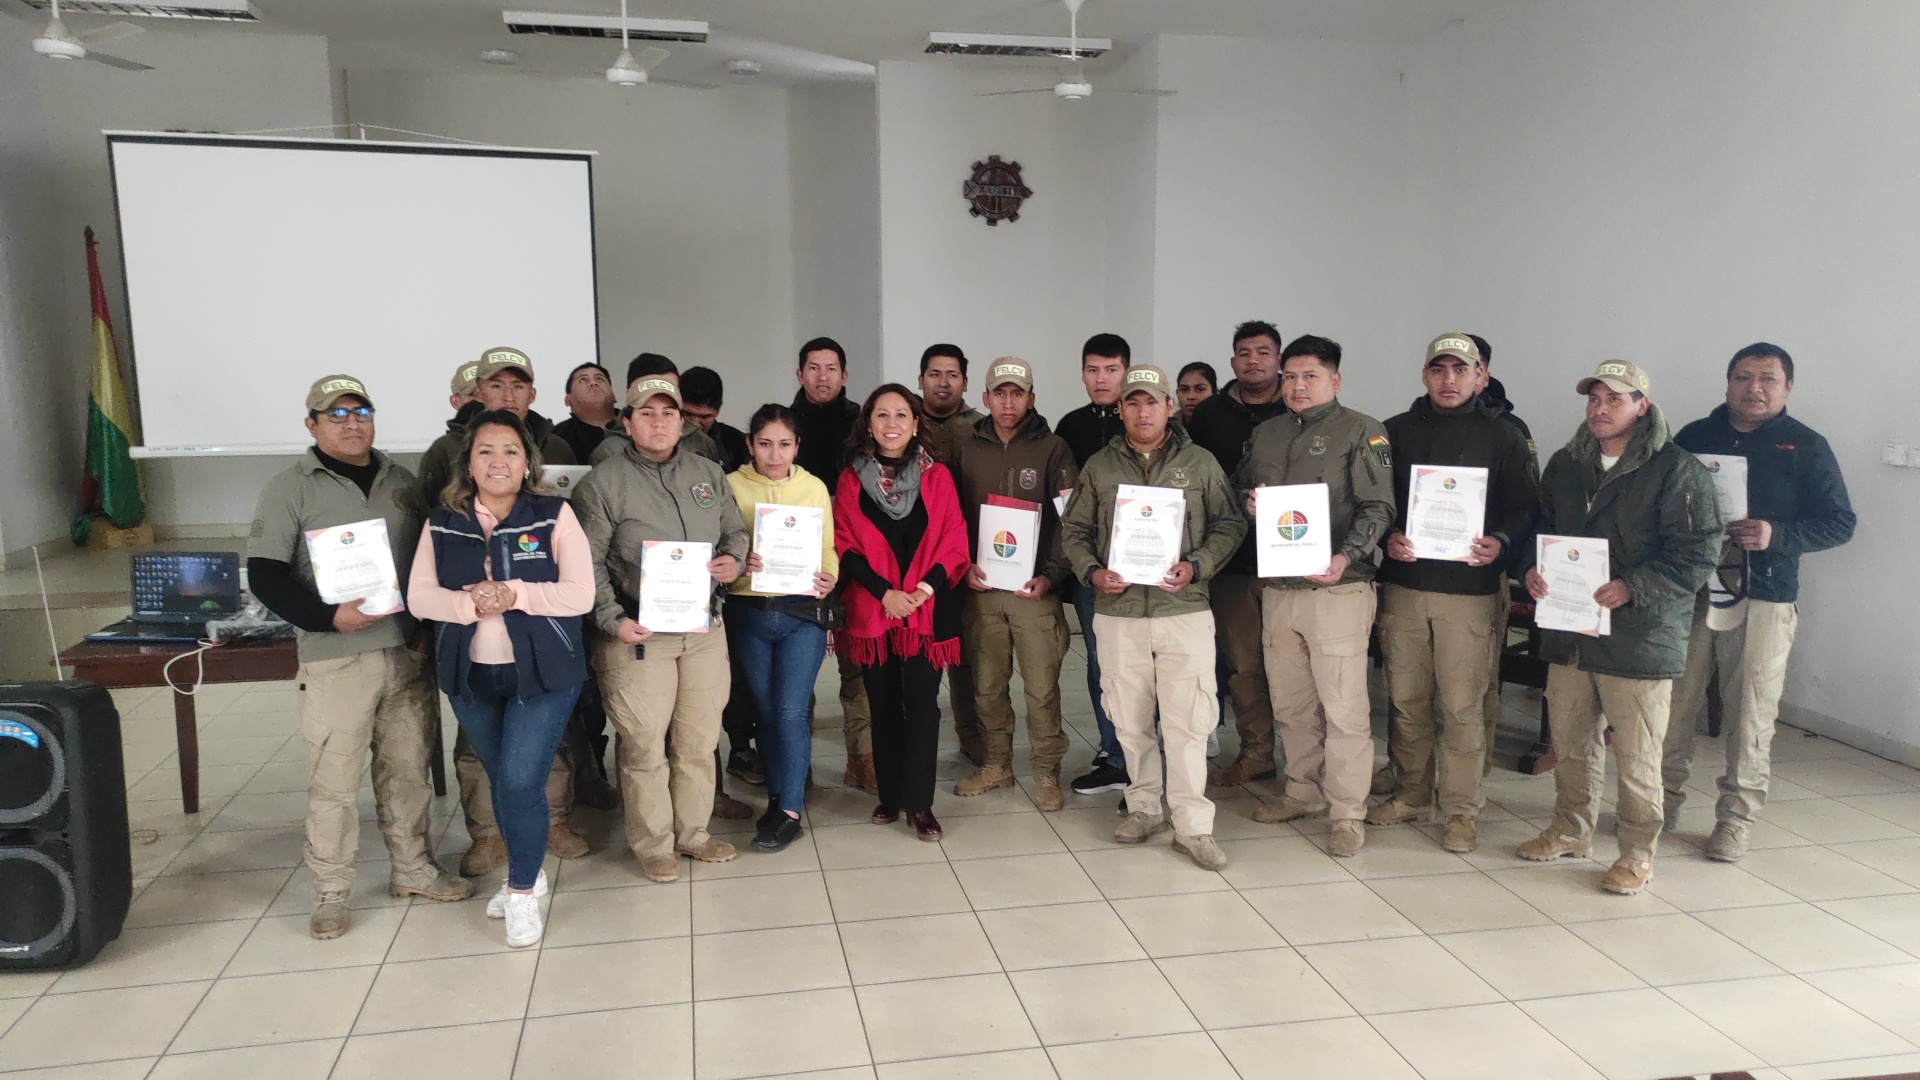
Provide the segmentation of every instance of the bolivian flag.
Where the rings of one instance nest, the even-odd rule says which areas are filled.
[[[129,528],[140,524],[145,512],[138,474],[130,453],[132,430],[130,410],[119,368],[93,231],[85,230],[92,308],[93,351],[81,513],[72,526],[71,537],[77,545],[85,545],[94,518],[104,517],[117,527]]]

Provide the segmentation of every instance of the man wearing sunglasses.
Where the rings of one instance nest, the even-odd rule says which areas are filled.
[[[405,581],[422,523],[412,492],[414,476],[373,447],[375,406],[363,382],[350,376],[332,374],[313,383],[306,400],[306,427],[315,444],[295,464],[269,481],[259,499],[248,543],[248,579],[254,596],[297,629],[301,727],[311,771],[304,858],[315,879],[317,896],[309,931],[317,940],[338,937],[347,930],[359,835],[358,788],[370,754],[378,813],[391,861],[390,893],[452,902],[472,896],[473,884],[445,872],[434,860],[429,835],[432,692],[422,655],[406,647],[416,625],[408,614],[368,615],[355,603],[330,605],[319,597],[305,539],[309,531],[381,520],[400,581]]]

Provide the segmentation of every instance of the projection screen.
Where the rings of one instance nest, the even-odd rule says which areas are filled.
[[[422,450],[446,428],[449,378],[459,364],[498,344],[520,348],[536,365],[537,411],[563,411],[564,377],[574,365],[599,359],[590,152],[351,141],[107,132],[118,218],[140,429],[138,457],[287,454],[311,444],[303,426],[305,390],[321,375],[348,374],[364,380],[375,400],[378,447],[394,451]]]

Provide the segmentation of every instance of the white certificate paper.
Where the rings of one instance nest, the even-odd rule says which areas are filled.
[[[563,497],[571,497],[575,488],[592,470],[592,466],[582,465],[543,465],[540,479],[552,486],[557,494]]]
[[[1019,591],[1034,577],[1041,517],[1038,508],[990,503],[980,507],[975,561],[981,568],[989,587],[999,590]]]
[[[1324,483],[1270,486],[1255,489],[1254,526],[1256,530],[1257,574],[1261,577],[1297,577],[1322,574],[1329,568],[1332,554],[1328,488]]]
[[[754,512],[753,551],[760,556],[763,569],[750,575],[750,586],[753,592],[776,595],[811,595],[814,591],[813,576],[822,569],[822,540],[824,529],[824,512],[821,508],[759,503]]]
[[[1610,580],[1610,561],[1607,540],[1587,537],[1540,535],[1536,538],[1536,568],[1547,584],[1548,596],[1536,602],[1535,622],[1540,629],[1569,631],[1597,637],[1610,635],[1610,613],[1593,599],[1593,594]]]
[[[1185,493],[1181,489],[1128,485],[1120,485],[1117,492],[1107,564],[1107,568],[1131,584],[1160,585],[1178,561],[1183,544],[1185,517]]]
[[[375,616],[405,611],[385,520],[373,519],[329,528],[307,531],[305,537],[317,591],[324,602],[337,605],[360,600],[361,613]]]
[[[713,559],[711,543],[679,541],[643,541],[641,568],[642,575],[637,623],[650,631],[671,633],[703,633],[708,631],[709,606],[714,583],[706,565]]]
[[[1409,492],[1406,534],[1417,558],[1447,561],[1468,562],[1473,541],[1482,535],[1485,518],[1489,477],[1486,468],[1424,465],[1412,465]]]
[[[1720,521],[1723,527],[1728,523],[1748,518],[1748,461],[1743,455],[1728,455],[1697,454],[1697,458],[1705,465],[1711,475],[1720,513]]]

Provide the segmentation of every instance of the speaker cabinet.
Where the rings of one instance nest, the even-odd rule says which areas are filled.
[[[57,969],[84,964],[120,933],[133,889],[119,715],[108,691],[88,682],[0,684],[0,971]]]

